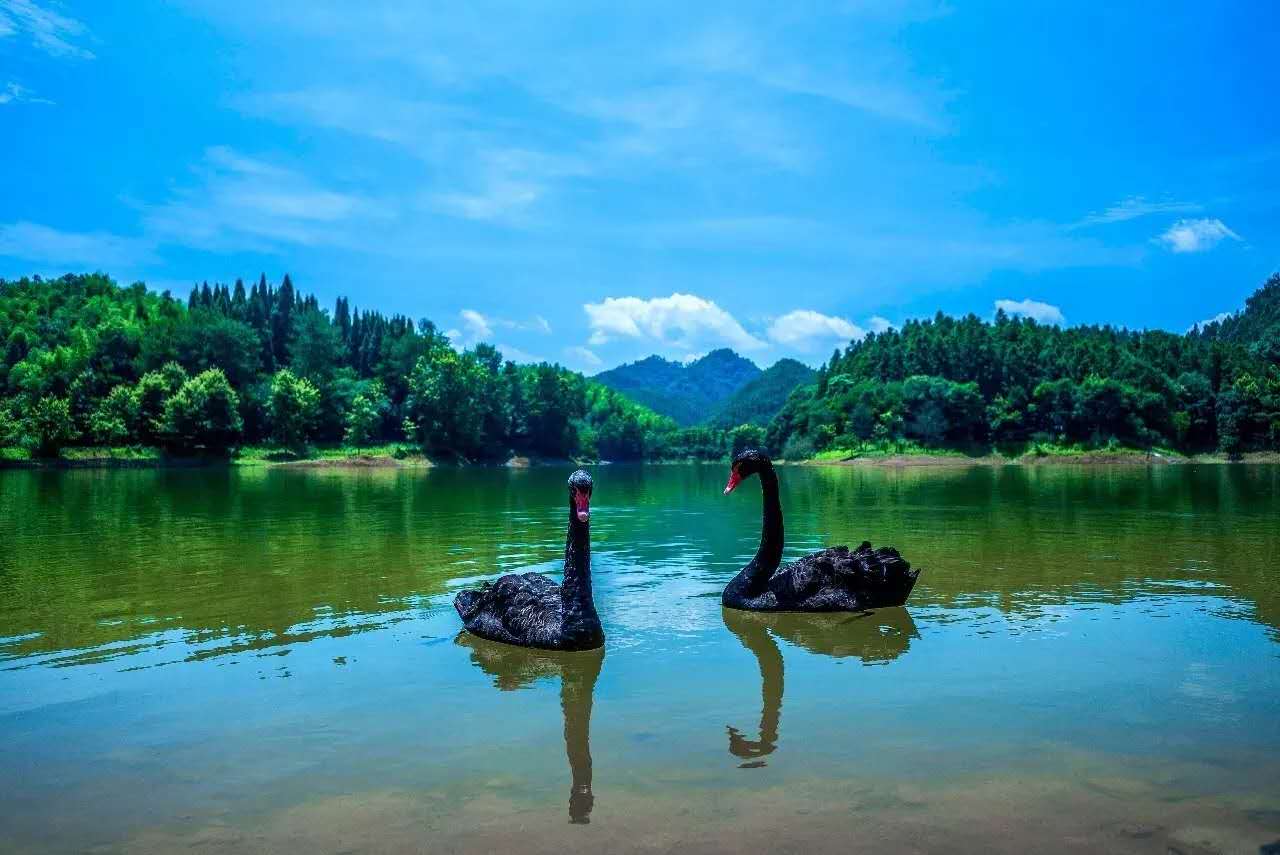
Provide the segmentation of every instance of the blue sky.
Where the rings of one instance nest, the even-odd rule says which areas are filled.
[[[957,3],[706,4],[447,3],[191,0],[118,3],[0,0],[0,277],[98,269],[185,295],[193,281],[291,276],[328,305],[342,293],[358,305],[431,318],[461,345],[489,339],[515,359],[552,359],[589,372],[654,352],[682,359],[725,344],[765,365],[784,355],[816,362],[852,336],[934,312],[993,314],[996,304],[1049,321],[1183,329],[1240,304],[1280,263],[1279,5],[1268,3]]]

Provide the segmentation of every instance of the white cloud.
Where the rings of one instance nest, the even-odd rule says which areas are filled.
[[[1214,218],[1184,219],[1178,221],[1156,239],[1174,253],[1191,253],[1205,251],[1211,249],[1224,239],[1229,238],[1240,242],[1241,237],[1225,225],[1221,220]]]
[[[21,85],[14,82],[9,82],[0,89],[0,105],[15,103],[25,103],[49,105],[55,103],[51,100],[35,97],[32,91]]]
[[[25,34],[34,46],[52,56],[80,59],[94,59],[94,53],[71,42],[86,35],[88,30],[82,23],[45,7],[32,0],[0,0],[0,37],[12,36],[17,33]]]
[[[603,362],[600,357],[591,350],[585,347],[579,346],[566,348],[565,355],[570,358],[575,360],[589,368],[595,368],[601,366]]]
[[[803,351],[811,351],[819,348],[824,349],[834,342],[847,342],[865,336],[865,330],[843,318],[821,314],[815,311],[797,309],[775,319],[768,328],[768,336],[772,341]]]
[[[872,316],[868,322],[868,326],[871,332],[878,333],[882,333],[895,328],[895,325],[887,319],[880,316]]]
[[[668,297],[645,299],[634,297],[605,298],[602,302],[584,304],[591,333],[589,344],[599,345],[621,338],[645,340],[690,351],[702,346],[722,344],[745,350],[756,350],[767,346],[765,342],[748,333],[740,323],[714,302],[691,294],[675,293]]]
[[[1066,321],[1062,312],[1059,307],[1042,302],[1026,299],[1019,301],[1007,299],[995,300],[995,309],[1004,311],[1007,315],[1019,315],[1031,318],[1041,323],[1065,325]]]
[[[1216,323],[1220,323],[1233,316],[1234,312],[1224,311],[1210,318],[1197,322],[1188,328],[1187,332],[1191,332],[1196,330]]]
[[[197,170],[204,183],[178,191],[174,200],[147,208],[145,219],[148,230],[166,242],[218,251],[252,250],[271,251],[281,244],[340,246],[356,243],[351,227],[355,220],[385,220],[385,212],[364,197],[318,186],[303,174],[240,154],[226,147],[213,147],[205,151],[205,160]]]
[[[1202,210],[1202,206],[1195,203],[1167,200],[1151,201],[1140,195],[1128,197],[1100,212],[1093,212],[1071,227],[1076,228],[1122,222],[1154,214],[1181,213],[1194,213]]]
[[[520,364],[525,364],[538,363],[544,360],[536,356],[509,344],[500,343],[495,345],[496,349],[502,354],[505,359]]]
[[[484,341],[492,341],[495,335],[495,329],[533,332],[545,335],[551,333],[551,326],[545,318],[537,314],[525,322],[499,317],[485,315],[473,309],[468,308],[460,311],[459,315],[465,332],[454,329],[445,335],[456,334],[460,341],[465,341],[468,345]]]
[[[35,223],[22,221],[0,226],[0,255],[52,265],[65,273],[66,267],[97,270],[129,269],[154,259],[154,245],[146,239],[124,237],[102,232],[81,233],[61,231]]]
[[[484,340],[491,339],[493,335],[493,330],[484,316],[474,310],[464,309],[460,313],[469,335],[473,340]]]

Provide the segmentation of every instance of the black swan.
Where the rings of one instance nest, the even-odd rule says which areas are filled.
[[[593,483],[589,473],[578,469],[569,478],[569,518],[562,584],[558,585],[544,575],[533,573],[504,575],[494,583],[486,583],[478,590],[461,591],[453,602],[466,629],[477,636],[513,645],[553,650],[588,650],[601,647],[604,642],[603,629],[593,601],[591,588],[589,516]]]
[[[470,649],[472,662],[494,678],[498,689],[508,691],[524,688],[540,678],[559,676],[561,680],[560,692],[566,752],[572,780],[568,806],[570,824],[588,824],[594,801],[592,790],[592,760],[590,752],[590,727],[594,689],[604,658],[604,649],[572,652],[536,650],[495,643],[462,631],[454,642]]]
[[[760,671],[762,703],[758,739],[749,739],[735,727],[727,726],[730,754],[742,760],[739,768],[758,768],[767,765],[763,758],[777,749],[784,688],[784,659],[774,637],[781,638],[813,652],[838,658],[855,657],[867,665],[887,662],[905,653],[912,639],[920,637],[910,614],[901,608],[851,614],[764,613],[725,608],[722,613],[726,627],[756,658]]]
[[[899,606],[905,603],[919,575],[892,547],[873,548],[869,542],[863,542],[855,551],[840,545],[810,554],[780,568],[783,546],[783,517],[779,498],[777,474],[769,457],[759,449],[745,449],[734,458],[724,495],[731,493],[743,479],[758,474],[763,493],[763,524],[760,546],[755,556],[725,588],[722,599],[724,605],[732,608],[755,611],[797,611],[808,612],[861,611],[869,608]]]

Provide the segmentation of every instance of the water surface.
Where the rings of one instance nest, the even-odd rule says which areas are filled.
[[[761,616],[722,611],[717,594],[756,547],[760,502],[754,485],[723,498],[724,466],[597,467],[592,520],[596,598],[609,640],[603,653],[553,656],[462,637],[449,600],[457,588],[510,571],[557,572],[563,549],[567,470],[0,471],[0,848],[24,852],[658,851],[845,851],[861,848],[931,851],[1255,852],[1280,834],[1280,469],[1269,467],[867,469],[791,468],[782,471],[789,554],[866,538],[896,545],[925,572],[907,608],[838,616]]]

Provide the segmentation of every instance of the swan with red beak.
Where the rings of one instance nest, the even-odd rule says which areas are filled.
[[[722,596],[723,606],[752,611],[859,611],[870,608],[904,605],[919,574],[893,547],[874,548],[865,541],[856,549],[840,545],[816,552],[781,566],[784,540],[783,516],[780,501],[778,476],[768,455],[762,449],[745,449],[734,457],[724,494],[731,494],[744,479],[757,475],[761,483],[763,502],[763,516],[760,546],[752,560],[730,581]]]
[[[555,650],[590,650],[603,646],[604,633],[593,599],[591,583],[590,520],[593,480],[585,470],[576,470],[568,480],[568,527],[562,580],[560,584],[538,573],[510,574],[477,589],[460,591],[454,603],[467,631],[481,637],[513,645]]]

